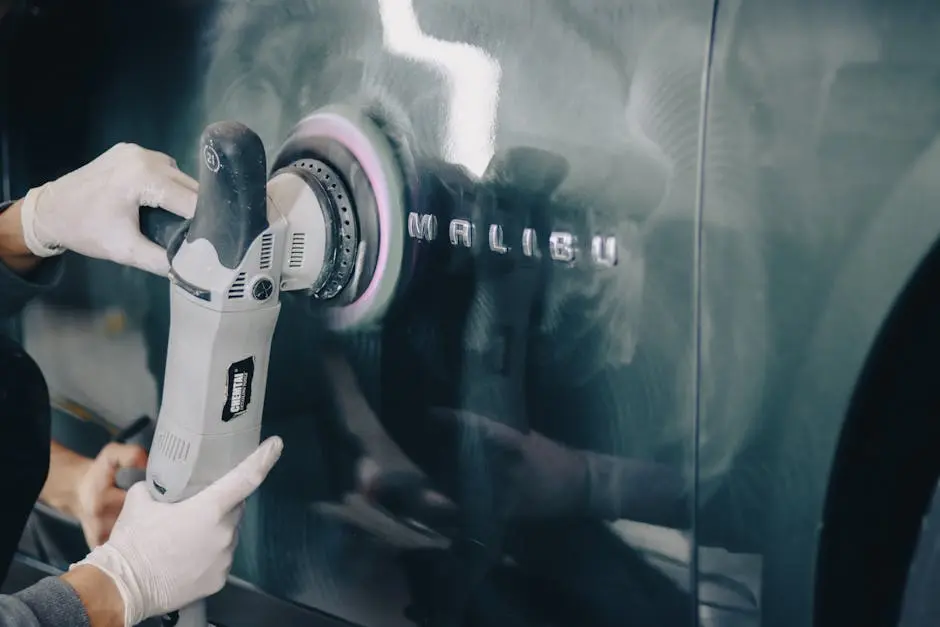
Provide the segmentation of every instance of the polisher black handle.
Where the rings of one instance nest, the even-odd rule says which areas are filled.
[[[201,137],[199,153],[199,189],[195,215],[185,237],[189,243],[203,238],[213,246],[223,267],[234,269],[241,263],[255,239],[268,227],[266,196],[267,169],[264,146],[259,136],[246,126],[237,122],[226,121],[214,123],[206,128]]]
[[[140,231],[150,241],[164,248],[168,248],[181,229],[186,228],[189,221],[171,212],[158,208],[142,206],[140,210]]]
[[[142,416],[123,429],[112,438],[112,442],[123,444],[129,443],[141,445],[145,450],[149,450],[155,430],[155,421],[148,416]],[[145,469],[133,468],[119,468],[115,475],[115,483],[116,487],[127,490],[137,482],[145,480],[146,474]],[[177,219],[177,228],[182,220],[174,214],[170,214]]]

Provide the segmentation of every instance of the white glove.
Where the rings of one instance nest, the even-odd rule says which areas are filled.
[[[138,482],[129,490],[122,510],[107,542],[96,548],[83,560],[69,569],[82,564],[95,566],[112,578],[119,591],[125,606],[125,627],[133,627],[147,618],[177,610],[221,590],[231,567],[244,500],[258,488],[280,456],[283,446],[281,439],[275,436],[268,439],[238,466],[215,483],[189,499],[173,504],[157,502],[149,495],[145,482]]]
[[[175,161],[167,155],[146,149],[134,144],[121,143],[114,146],[87,165],[56,180],[29,191],[23,200],[21,210],[23,235],[26,245],[33,254],[42,257],[50,257],[69,249],[80,254],[136,267],[161,275],[168,274],[169,266],[165,250],[144,238],[140,231],[139,206],[162,208],[185,218],[191,218],[194,213],[198,188],[196,181],[178,169]]]

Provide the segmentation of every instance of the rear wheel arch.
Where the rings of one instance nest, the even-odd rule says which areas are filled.
[[[916,319],[919,294],[929,293],[930,280],[940,296],[940,257],[934,245],[940,232],[940,185],[935,184],[935,173],[940,170],[940,138],[927,148],[856,241],[835,277],[830,296],[817,323],[780,420],[776,450],[771,457],[774,470],[771,513],[766,536],[764,585],[768,593],[764,610],[766,625],[813,625],[814,605],[821,619],[835,603],[831,578],[837,575],[832,565],[838,557],[827,537],[839,532],[836,521],[827,519],[824,510],[827,497],[839,489],[840,468],[850,468],[862,459],[846,452],[854,447],[839,443],[865,431],[867,422],[855,409],[863,400],[861,386],[878,386],[877,375],[892,363],[892,350],[879,348],[899,341],[891,335]]]

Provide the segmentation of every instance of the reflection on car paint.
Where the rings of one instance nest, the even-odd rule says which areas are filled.
[[[843,2],[745,0],[713,6],[675,1],[334,0],[250,2],[230,0],[214,8],[205,65],[194,94],[180,87],[176,103],[199,102],[198,121],[179,120],[177,133],[148,135],[151,119],[183,117],[178,111],[145,114],[131,97],[142,73],[120,79],[100,116],[100,148],[128,139],[161,148],[192,164],[193,126],[235,118],[257,130],[272,155],[296,121],[323,105],[341,101],[367,111],[390,136],[409,179],[408,242],[425,256],[379,328],[333,336],[322,329],[306,302],[286,298],[273,349],[265,429],[288,441],[282,462],[246,513],[236,571],[280,596],[368,625],[440,624],[459,615],[467,625],[687,625],[697,616],[706,625],[809,626],[813,603],[813,568],[827,485],[849,397],[880,325],[940,228],[929,173],[940,104],[934,43],[939,11],[905,0],[882,10],[858,0]],[[98,269],[90,278],[118,291],[129,309],[146,309],[146,359],[158,381],[165,344],[165,282],[112,281]],[[525,356],[509,383],[495,376],[507,353]],[[96,376],[124,386],[132,375],[101,366]],[[552,160],[566,165],[554,184],[543,185]],[[513,333],[505,333],[501,312],[515,310]]]
[[[340,411],[339,432],[361,433],[356,421],[371,414],[368,440],[355,434],[359,474],[344,497],[343,520],[354,520],[369,503],[385,522],[362,525],[385,538],[410,530],[434,545],[447,537],[448,551],[407,551],[400,560],[412,599],[405,616],[424,624],[446,624],[455,616],[483,611],[482,622],[497,621],[487,595],[527,607],[532,603],[497,581],[543,570],[570,598],[582,623],[605,624],[631,614],[642,624],[686,624],[691,600],[614,536],[602,521],[629,516],[684,528],[689,524],[688,433],[693,419],[681,397],[691,398],[692,387],[672,389],[664,399],[676,409],[654,409],[647,437],[676,430],[665,442],[618,436],[602,445],[596,434],[576,447],[552,441],[618,424],[616,404],[602,410],[604,377],[618,377],[613,369],[638,367],[636,356],[686,360],[691,378],[692,310],[690,306],[692,259],[678,250],[665,275],[657,268],[659,295],[674,303],[663,320],[644,319],[650,268],[643,242],[646,237],[693,232],[693,195],[683,195],[673,171],[684,166],[669,156],[676,142],[698,146],[697,127],[669,127],[636,90],[631,96],[643,133],[630,133],[624,94],[611,94],[621,102],[622,131],[604,138],[599,167],[625,144],[643,170],[667,172],[666,192],[647,194],[650,219],[641,227],[630,210],[631,196],[607,196],[607,187],[593,182],[601,171],[578,157],[587,140],[574,131],[581,120],[572,119],[534,133],[527,121],[506,116],[521,105],[536,117],[544,107],[512,100],[513,82],[521,80],[517,42],[491,40],[503,31],[486,12],[475,11],[455,23],[445,9],[418,2],[408,31],[409,7],[366,3],[342,9],[356,16],[332,22],[345,33],[345,53],[317,58],[305,45],[293,51],[290,64],[317,82],[313,68],[328,63],[344,86],[360,81],[343,99],[360,103],[383,123],[421,186],[411,194],[427,193],[428,178],[443,182],[435,204],[410,219],[411,235],[432,259],[384,322],[379,344],[382,367],[349,365],[362,384],[344,383],[341,390],[380,388],[378,394],[360,401],[360,412]],[[255,54],[236,72],[232,56],[217,52],[212,63],[218,75],[246,75],[276,87],[266,98],[268,110],[280,101],[280,130],[261,137],[274,146],[298,110],[299,83],[278,82],[279,70]],[[239,51],[258,50],[299,25],[298,15],[282,30],[264,12],[239,7],[242,23],[218,41],[240,40]],[[218,80],[210,74],[207,85],[221,85],[225,100],[209,95],[213,118],[237,116],[256,129],[272,128],[249,104],[257,93]],[[649,578],[648,600],[612,591],[577,592],[602,573],[620,571],[625,583],[635,577]],[[511,152],[527,142],[569,163],[557,183],[539,192],[537,164],[550,162],[536,154]],[[558,261],[558,268],[507,266],[509,280],[488,267],[507,248],[526,257]],[[457,508],[437,520],[415,496],[432,486]],[[390,464],[364,462],[394,443],[414,465],[404,476]],[[565,407],[533,409],[532,395],[523,392],[530,376],[537,397],[549,385],[568,400]],[[576,541],[586,534],[597,535],[576,557],[560,553],[546,562],[546,547]],[[471,206],[485,207],[489,185],[501,186],[493,202],[505,219],[476,221]],[[686,88],[697,107],[702,48],[688,58],[670,56],[696,70]],[[308,111],[337,99],[336,90],[306,87]],[[552,225],[543,242],[515,211],[529,211]],[[517,353],[511,378],[492,376],[488,363]],[[657,328],[668,319],[670,345],[644,335],[643,328]],[[448,69],[426,75],[428,49],[439,51],[435,63]],[[372,487],[360,476],[366,467],[386,487]],[[464,27],[483,28],[483,40],[458,34]],[[241,35],[263,23],[261,41]],[[438,227],[453,253],[436,248]],[[686,27],[703,42],[705,21],[698,27]],[[471,111],[478,124],[469,126],[460,110]],[[465,176],[445,173],[450,165],[465,168]],[[530,135],[523,143],[511,138],[520,129]],[[573,149],[560,152],[551,144],[561,140]],[[516,327],[508,335],[501,325],[514,318]],[[416,87],[426,94],[424,102],[408,93]],[[430,117],[420,114],[426,103],[437,109]],[[284,552],[268,538],[265,551]],[[499,554],[511,559],[513,567],[500,566]],[[582,559],[592,564],[588,572],[577,565]],[[530,314],[504,317],[513,309]],[[457,49],[458,62],[445,58]]]
[[[477,176],[482,175],[493,156],[501,73],[500,63],[482,48],[462,41],[443,41],[422,31],[412,0],[379,0],[383,45],[389,53],[432,68],[443,75],[445,84],[450,93],[446,107],[447,132],[443,147],[445,160],[465,167]]]

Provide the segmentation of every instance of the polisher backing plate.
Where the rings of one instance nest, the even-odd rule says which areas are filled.
[[[357,268],[354,278],[344,290],[348,293],[336,296],[326,318],[333,329],[340,330],[368,327],[379,322],[394,299],[402,275],[406,241],[406,191],[404,179],[393,149],[385,135],[371,119],[355,108],[338,105],[333,105],[316,111],[303,119],[295,126],[273,160],[271,172],[306,159],[315,158],[327,163],[343,177],[352,197],[351,207],[359,224],[361,239],[356,260]]]

